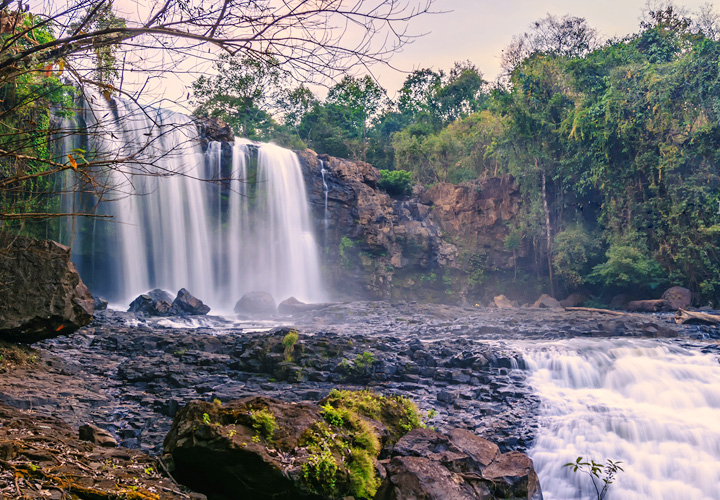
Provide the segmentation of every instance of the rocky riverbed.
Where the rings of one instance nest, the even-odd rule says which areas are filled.
[[[538,402],[527,385],[522,355],[515,345],[516,340],[609,336],[677,337],[712,335],[712,329],[674,326],[669,317],[644,315],[613,316],[534,309],[495,310],[409,303],[358,302],[329,305],[291,317],[230,320],[217,317],[153,318],[113,311],[99,312],[94,322],[72,335],[35,344],[34,360],[0,378],[0,399],[14,406],[56,416],[74,426],[91,423],[110,430],[122,445],[157,453],[178,409],[193,399],[226,401],[257,393],[288,401],[320,401],[333,387],[372,388],[382,393],[403,394],[415,400],[423,412],[430,412],[429,426],[466,428],[498,443],[503,451],[527,449],[533,439],[535,426],[533,418]],[[282,341],[289,331],[298,331],[298,340],[288,352]]]

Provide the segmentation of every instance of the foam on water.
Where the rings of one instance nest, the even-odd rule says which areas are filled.
[[[651,340],[574,340],[534,345],[529,348],[525,357],[532,374],[530,381],[542,399],[540,423],[537,440],[529,453],[535,463],[546,500],[573,500],[598,498],[589,477],[564,468],[563,464],[573,461],[579,456],[601,462],[609,459],[623,461],[624,472],[620,472],[607,498],[618,500],[720,500],[720,366],[717,356]]]

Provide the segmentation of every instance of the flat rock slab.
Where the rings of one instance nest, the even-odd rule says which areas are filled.
[[[56,418],[39,415],[33,412],[20,410],[0,404],[0,457],[2,464],[0,471],[0,498],[42,499],[89,498],[98,500],[123,498],[132,499],[200,499],[205,497],[197,494],[192,495],[162,474],[163,466],[156,459],[136,450],[102,447],[79,439],[77,431]]]

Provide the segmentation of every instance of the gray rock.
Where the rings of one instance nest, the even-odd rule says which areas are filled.
[[[494,303],[498,309],[509,309],[517,307],[517,305],[514,301],[510,301],[505,295],[501,295],[494,297]]]
[[[174,314],[172,307],[173,300],[170,294],[161,289],[155,289],[137,297],[130,305],[128,312],[141,313],[151,316],[169,316]]]
[[[275,315],[276,311],[276,303],[272,296],[269,293],[256,291],[247,293],[237,302],[234,308],[235,313]]]
[[[177,296],[172,304],[172,308],[180,314],[201,315],[205,315],[210,311],[210,307],[206,305],[200,300],[195,297],[183,287],[178,292]]]
[[[38,240],[0,231],[0,339],[30,343],[44,339],[69,334],[92,321],[94,310],[93,298],[81,279],[74,265],[70,260],[70,248],[49,240]]]
[[[667,301],[671,310],[686,309],[692,305],[692,294],[690,290],[686,288],[677,286],[668,289],[664,292],[661,298]]]
[[[542,294],[535,302],[532,307],[537,308],[559,309],[563,308],[559,301],[552,297],[546,294]]]

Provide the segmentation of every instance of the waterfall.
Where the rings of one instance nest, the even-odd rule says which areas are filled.
[[[717,355],[706,354],[670,343],[658,344],[658,340],[574,340],[534,345],[527,350],[526,361],[532,372],[530,381],[542,399],[540,423],[535,444],[529,453],[535,464],[546,500],[573,500],[598,498],[588,476],[562,466],[580,456],[600,462],[610,459],[623,461],[624,472],[619,472],[607,498],[618,500],[720,500],[720,366]]]
[[[279,301],[293,295],[303,301],[319,301],[325,299],[321,283],[318,253],[312,230],[306,193],[299,160],[293,152],[270,144],[252,145],[239,138],[232,147],[232,165],[225,165],[222,143],[211,143],[203,154],[195,124],[188,116],[161,109],[145,107],[117,99],[110,101],[95,95],[84,116],[91,150],[96,157],[110,157],[121,161],[103,175],[104,188],[100,212],[114,216],[108,227],[93,238],[105,240],[101,246],[108,253],[101,280],[89,283],[90,289],[99,290],[117,301],[127,303],[139,294],[153,288],[163,288],[173,293],[184,287],[217,310],[228,311],[244,293],[257,290],[270,292]],[[91,261],[99,255],[77,255],[81,268],[96,267]],[[256,172],[250,177],[248,165],[251,150],[257,152]]]

